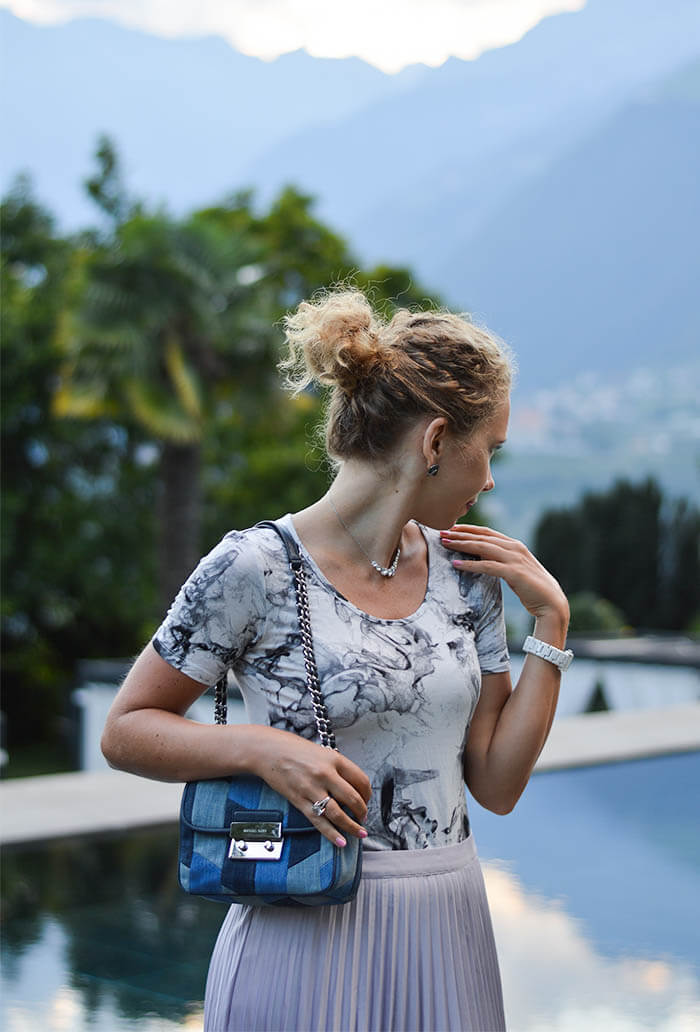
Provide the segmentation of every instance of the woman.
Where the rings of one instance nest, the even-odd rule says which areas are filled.
[[[291,388],[297,391],[314,381],[330,388],[325,441],[338,473],[324,497],[283,521],[303,549],[318,669],[339,752],[318,745],[297,642],[297,617],[292,582],[282,542],[270,527],[231,532],[200,562],[121,688],[107,722],[102,746],[111,765],[150,777],[181,782],[253,771],[309,817],[324,836],[343,846],[350,834],[363,838],[363,877],[356,899],[347,905],[299,909],[231,906],[225,918],[210,965],[205,1004],[206,1029],[365,1030],[502,1029],[504,1017],[492,929],[465,803],[464,783],[483,806],[505,815],[522,794],[552,724],[564,654],[569,607],[559,585],[522,544],[490,529],[455,524],[494,483],[489,462],[507,435],[511,366],[503,344],[459,315],[399,311],[388,325],[379,320],[360,291],[339,289],[302,305],[286,320]],[[198,725],[182,717],[194,700],[228,668],[235,670],[251,723],[234,726]],[[534,618],[537,655],[528,656],[516,688],[511,689],[499,577],[508,583]]]

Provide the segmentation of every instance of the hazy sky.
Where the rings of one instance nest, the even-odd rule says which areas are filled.
[[[332,57],[358,56],[390,73],[416,61],[438,66],[450,55],[466,59],[477,57],[483,50],[517,40],[546,14],[583,8],[586,0],[342,0],[234,0],[0,0],[0,5],[26,20],[47,25],[80,16],[97,16],[166,37],[217,34],[227,39],[235,48],[247,54],[268,58],[302,47],[315,56]]]

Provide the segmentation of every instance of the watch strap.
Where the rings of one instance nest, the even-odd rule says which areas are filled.
[[[531,635],[526,637],[522,647],[523,652],[532,654],[549,662],[558,667],[564,673],[569,667],[574,657],[572,650],[562,650]]]

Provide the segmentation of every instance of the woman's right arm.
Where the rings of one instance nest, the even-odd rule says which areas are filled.
[[[252,773],[260,777],[302,811],[327,838],[336,843],[338,833],[365,836],[364,829],[337,804],[343,803],[359,821],[364,821],[371,792],[370,781],[358,766],[341,754],[289,732],[258,724],[217,725],[199,724],[183,716],[206,687],[168,664],[149,643],[131,668],[109,712],[102,738],[102,750],[111,767],[158,780],[180,782]],[[328,795],[333,799],[322,818],[310,812],[311,803]]]

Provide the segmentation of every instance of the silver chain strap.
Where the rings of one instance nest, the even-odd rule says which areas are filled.
[[[312,697],[312,706],[321,746],[337,750],[336,741],[325,702],[323,698],[315,659],[306,579],[302,559],[293,541],[295,555],[288,554],[294,578],[297,611],[301,634],[301,643],[306,673],[306,686]],[[215,689],[215,724],[227,724],[227,673],[217,683]],[[271,521],[262,525],[273,527],[281,536],[287,548],[287,535]]]
[[[225,674],[216,684],[215,689],[215,695],[214,712],[216,724],[227,724],[227,704],[228,682],[228,674]]]
[[[302,647],[307,677],[306,685],[311,695],[314,714],[321,745],[328,748],[337,749],[336,743],[329,716],[322,694],[314,654],[306,580],[301,557],[290,560],[294,575],[297,609],[301,632]]]

